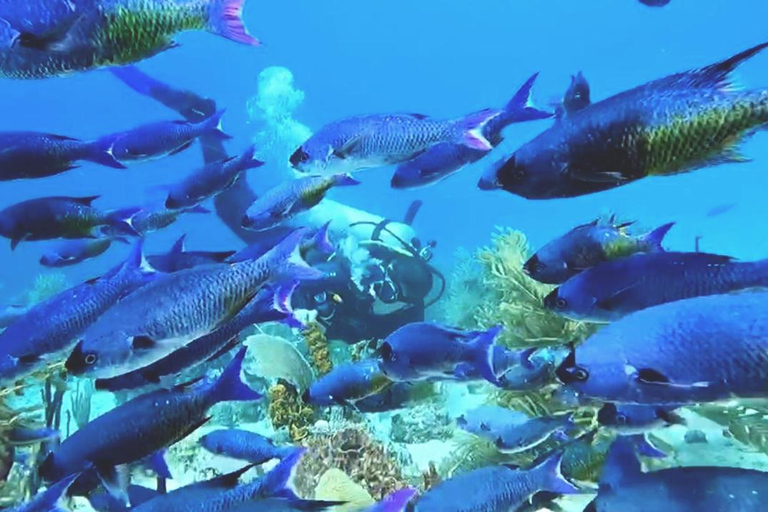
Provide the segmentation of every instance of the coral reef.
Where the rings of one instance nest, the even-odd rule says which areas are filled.
[[[372,437],[368,430],[359,425],[340,425],[339,427],[315,432],[303,442],[308,451],[298,468],[296,475],[297,489],[306,496],[311,496],[319,481],[319,477],[329,469],[334,468],[341,470],[355,482],[363,486],[374,499],[379,500],[391,492],[409,485],[404,479],[400,465],[387,446]]]
[[[335,468],[331,468],[321,475],[314,492],[314,498],[318,500],[331,501],[338,501],[345,502],[345,505],[333,508],[337,512],[357,512],[373,505],[375,501],[365,488],[359,484],[354,482],[347,474],[340,470]]]
[[[315,415],[314,410],[303,402],[295,387],[286,381],[280,380],[268,390],[270,399],[268,411],[274,430],[286,427],[293,442],[303,441],[309,434],[309,428],[313,423]]]
[[[455,426],[447,411],[437,404],[419,404],[409,408],[407,413],[399,413],[392,416],[391,435],[391,441],[410,444],[426,442],[437,439],[449,439],[453,434]]]
[[[284,338],[265,334],[256,334],[247,338],[243,343],[248,347],[247,358],[244,365],[246,373],[273,380],[282,379],[289,382],[302,392],[308,389],[314,378],[312,368],[304,357],[291,342]]]
[[[318,377],[324,376],[332,370],[333,364],[331,356],[330,347],[323,328],[319,323],[311,323],[301,332],[302,336],[306,342],[308,347],[312,362]]]

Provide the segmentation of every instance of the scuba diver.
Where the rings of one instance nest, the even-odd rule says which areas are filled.
[[[445,278],[430,262],[435,242],[422,244],[411,226],[421,206],[420,200],[413,203],[403,222],[394,222],[331,200],[326,199],[297,221],[316,229],[330,222],[329,230],[339,244],[336,254],[309,262],[325,271],[328,277],[324,280],[303,285],[294,293],[293,308],[317,311],[317,320],[325,327],[328,338],[354,343],[364,340],[384,338],[405,324],[424,320],[426,308],[437,302],[445,292]],[[114,75],[138,93],[152,98],[178,113],[189,122],[199,122],[211,116],[218,110],[215,102],[189,91],[174,88],[147,75],[134,67],[111,69]],[[292,223],[262,233],[242,229],[241,220],[248,207],[259,197],[242,177],[230,188],[214,199],[216,213],[228,228],[253,249],[261,246],[266,251],[289,232],[301,225]],[[205,164],[223,160],[229,157],[221,140],[215,137],[204,136],[200,139]]]

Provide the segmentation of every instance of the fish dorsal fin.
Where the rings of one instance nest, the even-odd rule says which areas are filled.
[[[711,65],[696,70],[693,74],[697,76],[699,80],[694,80],[691,85],[704,87],[708,86],[726,90],[734,88],[731,76],[735,69],[764,49],[768,46],[768,41],[741,52],[731,57]]]
[[[638,477],[642,474],[641,465],[636,453],[634,444],[630,438],[619,436],[613,443],[609,449],[599,482],[600,490],[614,489],[625,483],[630,482]]]
[[[93,202],[101,197],[100,195],[94,195],[96,196],[76,197],[68,198],[73,202],[79,204],[81,204],[87,206],[91,206],[92,202]]]
[[[53,139],[61,141],[65,141],[80,142],[80,139],[75,138],[67,136],[60,135],[54,134],[50,134],[47,136]]]
[[[635,282],[616,291],[609,296],[595,301],[595,306],[601,309],[609,311],[613,310],[627,300],[628,297],[641,282]]]

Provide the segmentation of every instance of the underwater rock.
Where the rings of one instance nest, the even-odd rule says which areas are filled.
[[[704,444],[708,442],[706,434],[701,430],[697,429],[693,429],[687,431],[684,436],[684,441],[688,444]]]
[[[268,379],[282,379],[290,383],[302,392],[306,390],[314,379],[312,370],[308,362],[293,344],[284,338],[262,334],[258,334],[248,337],[243,344],[249,347],[247,360],[244,366],[247,373]]]
[[[314,492],[314,499],[326,501],[343,501],[347,504],[334,508],[335,512],[353,512],[364,509],[374,504],[375,501],[365,488],[359,484],[354,482],[347,474],[340,470],[335,468],[331,468],[324,473],[320,477]]]

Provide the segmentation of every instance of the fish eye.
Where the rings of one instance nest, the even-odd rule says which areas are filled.
[[[567,308],[568,304],[567,300],[561,297],[560,297],[556,300],[555,304],[557,309],[563,310],[563,309]]]
[[[90,366],[95,364],[98,360],[98,356],[94,353],[88,353],[84,356],[84,360],[85,364]]]
[[[517,167],[515,169],[512,174],[512,178],[516,181],[522,181],[526,179],[527,174],[523,168]]]
[[[576,367],[572,369],[571,374],[573,378],[576,382],[586,382],[589,378],[589,372],[585,369],[581,367]]]
[[[626,415],[624,414],[617,414],[615,418],[616,423],[619,425],[625,425],[628,423],[628,419]]]

